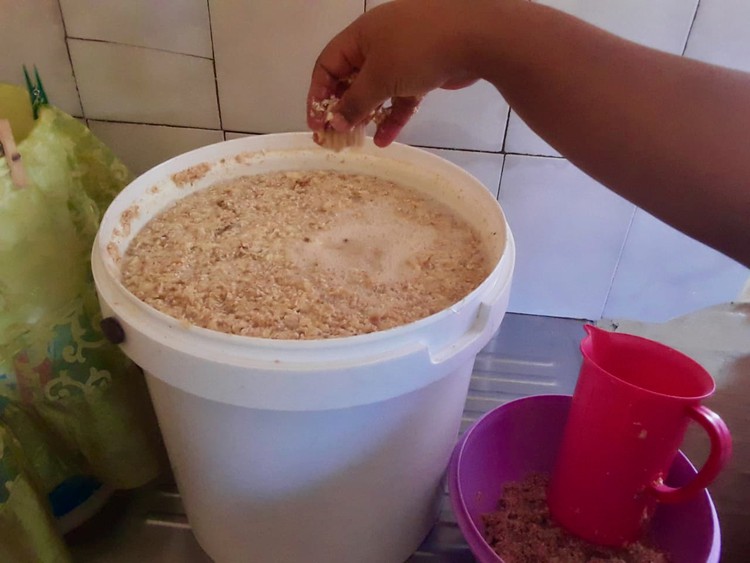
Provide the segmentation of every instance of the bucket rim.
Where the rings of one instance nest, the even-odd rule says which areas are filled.
[[[101,257],[107,253],[108,241],[102,239],[104,226],[117,220],[111,204],[104,214],[91,251],[91,260],[94,280],[100,293],[105,288],[125,300],[139,315],[144,315],[164,330],[180,329],[207,341],[230,346],[244,346],[251,345],[256,349],[262,348],[270,351],[281,352],[292,349],[313,351],[338,348],[342,346],[376,343],[400,338],[409,333],[452,316],[474,301],[478,295],[490,291],[499,283],[501,292],[510,284],[515,263],[516,246],[515,241],[505,214],[499,203],[479,180],[461,167],[439,156],[417,147],[395,142],[389,147],[377,151],[400,152],[432,161],[464,178],[467,185],[472,185],[487,193],[487,201],[493,203],[504,229],[505,243],[496,263],[482,282],[460,300],[437,312],[408,323],[382,330],[348,336],[317,339],[279,339],[231,334],[190,324],[162,312],[138,298],[122,284],[118,276],[114,276]],[[238,155],[248,152],[247,145],[260,141],[293,141],[303,145],[290,148],[249,149],[255,152],[267,154],[277,152],[302,152],[308,150],[323,150],[313,144],[310,133],[300,132],[261,135],[222,141],[186,152],[157,165],[135,178],[118,194],[118,198],[136,186],[143,186],[142,191],[147,191],[150,186],[174,173],[175,164],[188,162],[177,167],[184,170],[208,160],[203,156],[212,149],[223,147],[238,149],[231,154]],[[115,306],[114,299],[109,298],[110,304],[119,316],[128,308]],[[378,153],[373,159],[404,161]],[[369,137],[366,141],[374,146]]]

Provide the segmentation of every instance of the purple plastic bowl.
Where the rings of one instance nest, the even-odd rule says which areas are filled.
[[[501,559],[484,540],[481,516],[495,510],[505,482],[522,480],[530,472],[551,472],[561,440],[571,401],[571,396],[553,395],[541,395],[511,401],[489,412],[468,429],[454,450],[450,464],[448,480],[451,503],[458,525],[472,552],[480,563],[503,563]],[[683,563],[718,563],[720,551],[720,531],[717,515],[709,493],[705,491],[697,497],[681,504],[659,506],[652,521],[650,530],[654,543],[669,555],[672,561]],[[683,485],[696,474],[696,470],[683,454],[679,453],[672,466],[666,482],[673,487]]]

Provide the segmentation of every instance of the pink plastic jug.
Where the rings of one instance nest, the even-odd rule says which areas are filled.
[[[637,540],[646,526],[657,502],[674,503],[689,499],[704,489],[715,479],[731,455],[731,436],[720,417],[699,403],[714,392],[715,384],[710,375],[699,364],[678,351],[653,341],[631,335],[608,332],[592,326],[585,326],[587,334],[581,344],[583,362],[548,493],[549,506],[553,518],[567,530],[594,543],[612,546],[620,546]],[[711,442],[711,451],[706,463],[693,480],[685,486],[673,488],[662,482],[681,444],[689,420],[697,421],[706,430]]]

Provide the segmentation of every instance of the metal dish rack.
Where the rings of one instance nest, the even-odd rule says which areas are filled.
[[[462,432],[484,413],[507,401],[524,396],[543,393],[572,394],[580,363],[577,344],[583,336],[582,321],[522,315],[507,314],[501,329],[477,357],[461,426]],[[211,559],[202,550],[192,534],[176,485],[167,481],[135,491],[115,493],[102,510],[87,523],[67,536],[75,561],[83,563],[211,563]],[[409,559],[407,563],[472,563],[474,559],[457,528],[446,493],[439,520],[418,551]]]

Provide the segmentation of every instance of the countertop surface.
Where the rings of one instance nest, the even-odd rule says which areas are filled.
[[[747,405],[750,400],[750,303],[716,306],[663,324],[651,324],[616,320],[597,323],[604,328],[641,335],[677,348],[702,363],[717,380],[717,391],[706,404],[724,418],[733,434],[734,455],[729,467],[711,489],[722,527],[723,563],[746,562],[750,553],[750,410]],[[532,394],[572,394],[580,365],[579,341],[583,336],[583,321],[508,314],[499,332],[477,358],[465,407],[462,431],[482,414],[507,401]],[[76,561],[83,563],[208,563],[212,560],[204,553],[193,536],[176,487],[168,480],[137,491],[117,492],[96,516],[67,537]],[[456,525],[446,496],[439,522],[408,563],[469,563],[474,561]],[[697,464],[701,464],[706,452],[706,441],[698,430],[691,428],[682,449]]]
[[[603,328],[639,335],[665,344],[683,352],[703,365],[716,380],[716,392],[703,403],[722,417],[732,433],[733,454],[729,464],[709,490],[718,512],[722,536],[722,563],[744,563],[750,560],[750,303],[718,305],[660,324],[651,324],[628,321],[616,321],[600,323]],[[681,450],[697,465],[701,465],[707,456],[708,440],[698,425],[690,425]]]

